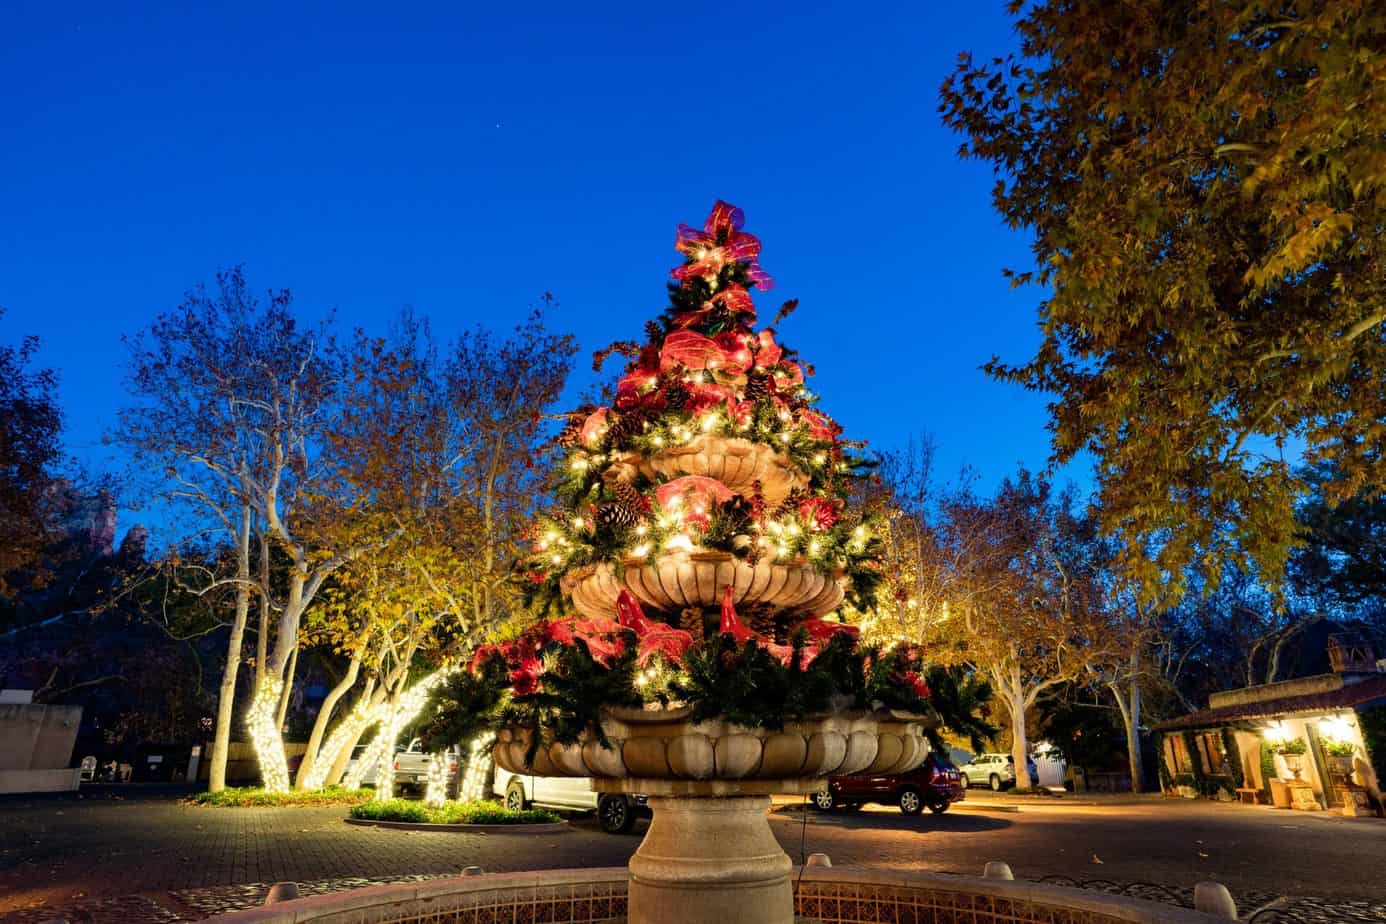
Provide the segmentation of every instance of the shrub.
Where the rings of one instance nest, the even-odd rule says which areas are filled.
[[[1355,747],[1351,742],[1328,738],[1323,738],[1321,745],[1325,755],[1332,757],[1352,757],[1355,753]]]
[[[1307,746],[1305,742],[1302,738],[1293,738],[1274,742],[1273,749],[1275,753],[1281,755],[1304,755],[1307,750]]]
[[[331,786],[320,790],[280,793],[269,792],[262,788],[234,787],[215,792],[203,792],[190,797],[188,804],[212,807],[251,807],[255,806],[304,807],[342,805],[356,805],[369,801],[373,796],[373,791],[369,789],[350,790],[339,786]]]
[[[350,817],[363,820],[440,824],[528,824],[553,823],[561,820],[553,812],[535,809],[516,811],[497,803],[482,800],[468,801],[449,801],[437,808],[431,808],[420,802],[400,799],[373,801],[353,806],[350,811]]]

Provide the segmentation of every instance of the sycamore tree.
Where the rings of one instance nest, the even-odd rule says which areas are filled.
[[[533,312],[507,336],[481,327],[469,331],[439,354],[426,325],[405,314],[390,336],[355,352],[375,365],[353,377],[362,384],[336,429],[357,495],[369,497],[375,515],[388,518],[400,531],[399,540],[348,565],[334,577],[322,626],[352,659],[317,720],[297,781],[298,788],[313,788],[340,779],[353,746],[374,727],[373,745],[358,764],[358,774],[387,757],[397,735],[414,717],[426,692],[449,664],[467,656],[477,642],[503,631],[522,614],[516,587],[510,576],[545,468],[534,461],[544,450],[545,418],[564,386],[575,348],[572,336],[548,331],[542,312]],[[324,739],[334,708],[351,688],[357,691],[354,702]]]
[[[220,274],[214,289],[199,288],[129,341],[131,403],[122,411],[115,439],[130,450],[139,468],[155,479],[154,489],[170,504],[179,525],[191,536],[219,534],[234,551],[233,573],[208,575],[191,592],[205,594],[234,587],[234,606],[210,769],[212,787],[223,785],[225,756],[247,616],[252,596],[259,599],[261,615],[255,683],[246,719],[266,788],[282,792],[289,784],[280,728],[297,659],[302,619],[326,579],[342,565],[389,541],[396,528],[374,517],[331,476],[332,426],[337,418],[345,368],[327,325],[305,325],[294,315],[288,291],[273,292],[263,299],[251,291],[240,269]],[[252,561],[252,537],[259,537],[258,564]]]
[[[951,549],[952,568],[947,610],[931,623],[933,644],[944,660],[964,664],[986,678],[1009,719],[1018,786],[1029,786],[1024,770],[1028,754],[1027,714],[1047,690],[1084,676],[1099,650],[1101,601],[1095,527],[1078,509],[1073,491],[1056,491],[1047,480],[1023,470],[1004,481],[993,498],[978,498],[966,493],[945,500],[940,526],[942,546]]]
[[[961,155],[990,163],[998,174],[993,203],[1008,224],[1031,234],[1035,267],[1010,273],[1016,283],[1040,286],[1042,341],[1033,358],[1016,365],[993,359],[992,374],[1049,395],[1054,456],[1062,463],[1087,450],[1095,460],[1103,526],[1125,538],[1124,563],[1148,595],[1179,591],[1190,560],[1214,577],[1226,557],[1257,564],[1269,580],[1278,576],[1295,537],[1294,499],[1303,487],[1286,456],[1302,447],[1334,473],[1323,494],[1330,502],[1386,489],[1386,276],[1381,229],[1386,220],[1386,8],[1367,0],[1315,0],[1287,5],[1201,0],[1044,0],[1010,5],[1021,40],[1017,53],[983,63],[965,55],[941,89],[943,122],[966,136]]]

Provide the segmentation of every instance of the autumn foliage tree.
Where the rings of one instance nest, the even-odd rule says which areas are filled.
[[[1015,283],[1040,285],[1043,340],[1035,356],[1017,366],[994,359],[992,374],[1050,395],[1054,456],[1061,463],[1087,450],[1096,460],[1103,526],[1125,538],[1125,564],[1148,594],[1179,590],[1187,561],[1202,561],[1209,576],[1226,557],[1256,563],[1269,578],[1278,575],[1294,539],[1293,501],[1303,486],[1276,447],[1307,445],[1311,458],[1334,463],[1326,497],[1378,496],[1386,484],[1386,283],[1381,227],[1386,223],[1386,8],[1366,0],[1318,0],[1290,5],[1153,0],[1117,4],[1082,0],[1011,4],[1021,42],[1017,53],[984,63],[965,55],[941,89],[944,123],[966,136],[961,155],[990,163],[997,173],[994,204],[1009,225],[1032,234],[1035,268],[1012,273]]]
[[[23,338],[17,346],[0,343],[0,600],[9,595],[24,571],[32,581],[46,545],[52,540],[46,508],[56,464],[61,456],[60,438],[62,419],[56,396],[56,377],[51,370],[33,368],[32,360],[39,343],[33,338]]]

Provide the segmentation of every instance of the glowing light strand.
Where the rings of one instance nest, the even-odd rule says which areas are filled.
[[[260,767],[263,786],[268,792],[285,793],[289,791],[289,776],[282,738],[278,722],[278,707],[284,684],[281,678],[267,676],[255,696],[247,713],[247,728]]]

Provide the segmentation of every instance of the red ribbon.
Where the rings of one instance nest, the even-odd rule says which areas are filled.
[[[740,230],[745,222],[742,210],[718,199],[701,232],[685,224],[679,224],[675,249],[689,257],[690,261],[672,271],[671,275],[685,285],[693,278],[705,278],[714,284],[724,265],[731,263],[742,263],[752,284],[763,291],[773,288],[773,281],[756,261],[762,246],[757,238]]]

